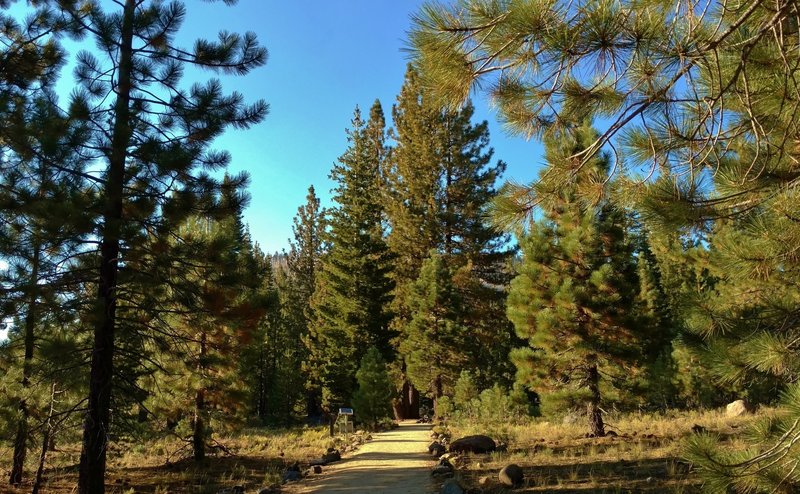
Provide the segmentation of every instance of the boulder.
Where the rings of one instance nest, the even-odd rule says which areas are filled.
[[[449,451],[451,452],[468,453],[476,453],[480,454],[484,453],[488,453],[496,450],[496,445],[493,439],[484,435],[473,435],[458,439],[450,444]]]
[[[317,474],[321,474],[322,472],[322,467],[319,465],[314,465],[312,468],[314,473]]]
[[[522,469],[517,464],[510,464],[503,468],[498,475],[500,482],[504,485],[510,487],[518,487],[524,484],[524,474]]]
[[[750,412],[749,408],[744,400],[736,400],[726,406],[726,417],[736,417],[744,415]]]
[[[430,444],[428,449],[429,453],[433,456],[439,457],[445,453],[445,447],[441,444],[437,442],[434,442]]]
[[[302,479],[302,472],[293,470],[288,470],[284,472],[282,479],[284,483],[289,482],[298,481]]]
[[[336,462],[341,460],[341,455],[339,451],[334,449],[329,449],[328,451],[322,458],[326,464]]]
[[[443,484],[441,489],[440,494],[465,494],[463,489],[456,480],[452,479],[447,479]]]

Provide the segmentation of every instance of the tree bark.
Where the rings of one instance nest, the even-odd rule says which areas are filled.
[[[27,312],[25,318],[24,351],[23,373],[21,382],[23,395],[18,406],[20,415],[14,442],[13,462],[9,480],[10,485],[18,486],[22,483],[24,474],[24,467],[27,451],[29,409],[25,395],[29,387],[35,340],[36,308],[39,289],[38,284],[40,266],[41,246],[34,240],[32,258],[30,282],[28,288]]]
[[[94,338],[90,374],[89,393],[83,435],[79,472],[78,494],[104,494],[108,432],[110,428],[110,413],[117,300],[116,295],[123,202],[123,192],[126,160],[131,136],[130,114],[131,77],[133,57],[132,47],[135,0],[126,0],[123,9],[119,48],[118,77],[109,163],[104,192],[105,202],[101,235],[98,298],[94,316]]]
[[[205,395],[204,382],[205,368],[204,363],[206,356],[206,333],[202,332],[200,339],[200,349],[197,370],[201,379],[201,383],[200,388],[196,391],[192,438],[193,454],[194,460],[198,462],[204,460],[206,451],[205,436]]]
[[[587,406],[588,417],[589,421],[590,431],[595,437],[601,437],[605,436],[604,424],[602,414],[600,407],[601,399],[601,395],[599,387],[599,374],[596,363],[593,361],[587,366],[586,375],[586,380],[591,396],[590,400]]]
[[[45,426],[39,462],[32,491],[32,494],[38,494],[41,488],[43,475],[47,454],[50,449],[51,441],[54,436],[52,421],[54,410],[56,391],[55,382],[52,387],[49,413]]]

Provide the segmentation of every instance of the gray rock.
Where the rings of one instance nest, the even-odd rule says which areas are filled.
[[[435,441],[430,444],[428,449],[429,453],[433,456],[439,457],[445,453],[445,447],[441,444]]]
[[[476,453],[480,454],[495,451],[496,445],[493,439],[484,435],[473,435],[464,437],[452,442],[449,448],[449,452],[470,453]]]
[[[726,417],[736,417],[744,415],[750,412],[749,408],[744,400],[736,400],[726,406]]]
[[[500,471],[498,476],[501,483],[506,486],[513,487],[521,486],[524,482],[524,474],[522,469],[517,464],[509,464]]]
[[[456,480],[452,479],[447,479],[443,484],[441,489],[440,494],[465,494],[463,489]]]
[[[334,450],[329,450],[329,452],[324,455],[322,459],[325,461],[325,464],[336,462],[341,460],[341,455],[338,450],[332,449]]]
[[[287,470],[283,475],[282,479],[284,483],[289,482],[298,481],[302,479],[302,473],[299,471],[291,470]]]

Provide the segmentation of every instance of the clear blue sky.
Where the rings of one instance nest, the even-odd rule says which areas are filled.
[[[332,184],[327,177],[332,164],[347,146],[345,133],[356,105],[367,109],[377,97],[382,102],[387,118],[402,84],[408,55],[403,50],[411,14],[423,3],[419,1],[360,0],[314,1],[308,2],[251,0],[241,0],[233,7],[191,0],[188,4],[188,17],[181,34],[188,41],[198,37],[214,37],[220,28],[237,32],[254,31],[269,51],[269,60],[265,66],[244,77],[225,78],[225,89],[237,89],[249,99],[264,98],[270,105],[270,113],[263,123],[249,130],[229,132],[217,142],[219,147],[228,149],[233,154],[232,170],[249,170],[251,177],[251,203],[245,215],[253,236],[268,253],[288,247],[292,220],[298,206],[304,202],[308,186],[313,183],[324,204],[328,204]],[[485,101],[476,101],[476,118],[489,120],[495,156],[508,163],[507,178],[526,181],[533,178],[542,159],[540,145],[504,134]],[[195,76],[195,72],[187,72],[187,79]]]
[[[254,238],[269,254],[287,248],[293,219],[299,205],[304,204],[308,186],[313,184],[324,205],[330,205],[330,190],[333,185],[328,178],[329,169],[347,147],[346,131],[356,104],[365,110],[378,98],[390,123],[392,105],[402,85],[408,54],[403,50],[411,16],[423,2],[418,0],[367,0],[303,1],[241,0],[232,7],[221,3],[186,0],[187,18],[178,36],[179,42],[189,48],[196,38],[215,38],[220,30],[236,32],[254,31],[269,53],[267,64],[244,77],[222,76],[198,70],[186,70],[184,85],[214,77],[222,78],[225,91],[239,90],[250,101],[265,99],[270,106],[270,113],[262,123],[246,131],[228,131],[214,146],[232,153],[232,171],[247,170],[251,176],[251,203],[244,215]],[[486,101],[477,99],[475,120],[489,120],[494,155],[508,164],[506,177],[519,181],[531,181],[542,161],[541,145],[505,135]],[[58,85],[58,92],[66,97],[73,87],[72,64],[67,64]],[[112,1],[102,0],[110,11],[119,8]],[[14,4],[14,9],[24,9],[25,1]]]

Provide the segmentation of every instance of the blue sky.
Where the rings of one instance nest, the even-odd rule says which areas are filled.
[[[233,7],[193,0],[187,3],[189,13],[181,35],[188,45],[196,37],[213,37],[221,29],[238,32],[254,31],[269,51],[269,60],[265,66],[244,77],[224,78],[226,89],[240,91],[249,99],[263,98],[270,104],[270,112],[265,121],[250,130],[229,132],[218,141],[218,147],[228,149],[233,155],[232,170],[248,170],[251,175],[251,202],[245,216],[254,237],[268,253],[288,247],[292,220],[298,207],[304,202],[308,186],[313,183],[325,206],[329,203],[331,184],[327,177],[331,166],[347,146],[345,133],[356,105],[367,109],[377,97],[388,115],[402,84],[408,55],[403,49],[411,15],[422,1],[350,0],[302,2],[286,1],[241,0]],[[541,149],[536,143],[505,136],[485,101],[476,101],[476,118],[489,120],[495,156],[509,163],[506,178],[526,181],[533,178],[541,161]],[[187,72],[187,79],[203,73]]]
[[[198,70],[186,70],[184,85],[214,77],[222,79],[225,91],[240,91],[248,102],[263,98],[270,106],[270,113],[262,123],[248,130],[229,130],[214,146],[232,153],[231,171],[247,170],[251,176],[251,203],[244,215],[253,237],[267,253],[287,249],[293,219],[299,205],[304,204],[308,186],[313,184],[325,207],[330,205],[330,189],[334,186],[327,176],[333,164],[347,147],[345,130],[349,125],[355,106],[367,109],[378,98],[390,123],[391,107],[401,87],[408,59],[405,38],[411,23],[410,17],[424,2],[415,0],[369,0],[305,1],[241,0],[232,7],[221,3],[187,0],[187,19],[178,36],[179,43],[190,48],[196,38],[215,38],[220,30],[236,32],[254,31],[269,53],[268,64],[243,77],[223,76]],[[538,143],[505,135],[486,101],[477,98],[475,120],[488,119],[496,158],[508,163],[506,178],[530,182],[540,165],[542,152]],[[70,93],[74,83],[71,65],[66,65],[57,91],[64,96]],[[117,8],[111,1],[103,0],[110,10]],[[24,8],[24,2],[18,2],[14,8]]]

